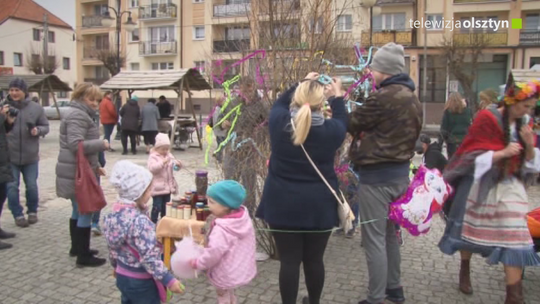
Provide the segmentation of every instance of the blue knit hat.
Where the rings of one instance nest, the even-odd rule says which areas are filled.
[[[9,87],[10,88],[17,88],[24,92],[26,94],[28,94],[28,87],[25,81],[21,78],[15,78],[10,82]]]
[[[207,196],[211,198],[218,203],[226,207],[233,209],[239,209],[242,204],[246,198],[246,191],[244,187],[239,183],[233,180],[225,180],[216,183],[209,187],[207,191]]]
[[[130,98],[133,100],[138,102],[139,100],[138,96],[134,95]]]

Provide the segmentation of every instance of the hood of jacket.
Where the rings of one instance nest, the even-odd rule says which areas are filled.
[[[9,105],[14,107],[18,109],[21,109],[25,107],[31,102],[32,102],[29,96],[27,96],[21,101],[20,102],[16,101],[13,100],[9,94],[6,98]]]
[[[415,91],[415,85],[412,79],[407,74],[403,73],[402,73],[389,77],[391,78],[388,78],[382,82],[381,81],[380,87],[396,84],[402,85],[407,87],[413,91]]]
[[[133,99],[129,99],[128,102],[129,105],[138,105],[138,101],[137,101]]]
[[[240,210],[239,215],[232,217],[217,218],[215,221],[215,225],[220,227],[229,234],[241,239],[248,236],[252,231],[252,224],[250,216],[249,218],[249,213],[246,207],[242,206]]]
[[[86,104],[82,101],[77,101],[73,100],[70,104],[70,107],[81,110],[82,111],[88,114],[92,119],[96,119],[97,117],[98,111],[93,109]]]

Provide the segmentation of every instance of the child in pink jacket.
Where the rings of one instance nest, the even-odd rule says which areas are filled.
[[[155,146],[150,152],[148,162],[148,169],[153,175],[153,192],[152,190],[153,205],[151,213],[151,218],[152,222],[157,223],[160,213],[163,218],[166,214],[166,204],[171,201],[171,194],[176,194],[178,187],[172,171],[181,169],[181,162],[175,159],[173,155],[169,152],[170,148],[170,141],[167,135],[163,133],[159,133],[156,137]]]
[[[208,244],[203,253],[198,259],[190,261],[193,269],[208,270],[207,275],[210,282],[216,289],[219,304],[237,304],[235,289],[250,283],[257,273],[255,256],[256,242],[254,230],[248,210],[242,204],[246,197],[246,190],[237,181],[225,180],[212,185],[207,192],[208,204],[211,212],[216,218],[211,225]]]

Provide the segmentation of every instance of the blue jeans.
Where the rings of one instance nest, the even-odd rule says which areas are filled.
[[[27,213],[37,213],[39,197],[38,196],[38,187],[37,182],[39,167],[38,162],[30,164],[21,166],[12,164],[11,165],[14,181],[9,183],[7,192],[8,201],[8,205],[15,219],[19,218],[24,216],[23,212],[23,208],[20,203],[19,192],[20,178],[21,172],[26,188]]]
[[[153,279],[138,279],[132,278],[117,274],[116,277],[116,284],[121,293],[121,304],[161,304],[158,290],[155,283]]]
[[[154,196],[153,199],[153,204],[151,212],[151,219],[153,223],[157,223],[159,216],[160,212],[163,218],[166,214],[166,204],[171,201],[171,196],[172,195],[168,194],[166,195]]]
[[[108,140],[110,143],[110,139],[112,134],[114,130],[114,128],[116,124],[103,124],[104,134],[104,139]]]
[[[78,204],[74,197],[71,199],[72,205],[72,212],[71,219],[77,220],[77,227],[82,228],[87,228],[91,226],[92,219],[93,215],[92,213],[86,214],[80,214],[78,208]]]

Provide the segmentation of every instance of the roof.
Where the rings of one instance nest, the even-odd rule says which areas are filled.
[[[54,26],[62,27],[72,29],[72,27],[68,24],[44,8],[40,5],[31,0],[0,0],[0,25],[6,21],[11,18],[16,19],[39,23],[43,23],[43,15],[48,13],[48,19],[49,25]]]
[[[0,89],[9,89],[9,84],[13,78],[22,78],[27,84],[30,92],[40,92],[43,84],[43,92],[49,92],[49,88],[48,84],[44,81],[49,80],[52,87],[52,91],[56,92],[63,91],[73,91],[66,83],[61,81],[56,75],[52,74],[49,75],[46,74],[42,75],[4,75],[0,76]]]
[[[203,77],[197,69],[191,68],[192,69],[168,70],[129,71],[123,71],[111,78],[99,87],[103,89],[112,90],[150,90],[154,89],[169,90],[176,90],[179,88],[180,82],[183,79],[188,82],[190,91],[198,91],[211,89],[211,87],[207,80]],[[187,90],[186,85],[183,90]]]
[[[410,4],[414,3],[414,0],[378,0],[376,4],[377,5],[390,5],[395,4],[393,5],[404,4]]]
[[[510,71],[514,81],[521,82],[529,81],[534,79],[539,80],[540,80],[540,71],[536,71],[531,69],[515,69]]]

